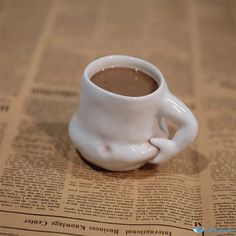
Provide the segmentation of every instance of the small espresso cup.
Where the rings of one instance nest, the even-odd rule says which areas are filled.
[[[119,171],[125,171],[138,168],[147,163],[157,164],[167,160],[185,148],[188,144],[194,140],[198,130],[198,124],[194,116],[185,104],[173,95],[169,91],[164,78],[160,71],[153,65],[143,60],[133,57],[121,55],[113,55],[100,58],[92,62],[85,68],[80,87],[80,93],[79,104],[77,109],[72,116],[69,127],[69,134],[72,141],[85,159],[94,164],[108,170]],[[136,97],[120,95],[110,92],[99,87],[90,80],[92,76],[103,69],[112,68],[115,67],[124,67],[137,69],[151,76],[159,85],[158,89],[148,95]],[[172,139],[168,139],[168,129],[164,119],[169,119],[176,123],[178,127],[177,131]]]

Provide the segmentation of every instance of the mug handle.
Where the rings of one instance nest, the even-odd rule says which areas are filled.
[[[188,144],[192,142],[196,136],[198,131],[198,124],[196,119],[192,113],[186,105],[176,97],[169,92],[168,88],[163,99],[160,112],[163,117],[171,120],[178,125],[178,129],[173,138],[172,139],[158,138],[150,138],[150,142],[160,150],[157,156],[150,160],[149,163],[157,164],[167,160],[185,148]]]

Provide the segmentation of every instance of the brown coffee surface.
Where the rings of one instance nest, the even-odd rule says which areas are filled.
[[[117,67],[113,67],[115,68],[108,68],[100,71],[91,77],[91,81],[97,85],[98,86],[108,91],[118,94],[128,96],[143,96],[151,93],[155,91],[159,87],[156,81],[151,77],[145,73],[139,70],[131,68]]]

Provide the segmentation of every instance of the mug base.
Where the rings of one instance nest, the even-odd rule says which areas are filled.
[[[79,123],[77,118],[75,114],[72,117],[69,127],[69,134],[72,141],[76,147],[82,155],[84,159],[91,163],[107,170],[114,171],[126,171],[133,170],[139,168],[158,155],[159,150],[148,141],[143,143],[135,144],[123,144],[117,143],[110,141],[109,144],[103,140],[92,137],[87,134],[83,129],[79,127]]]

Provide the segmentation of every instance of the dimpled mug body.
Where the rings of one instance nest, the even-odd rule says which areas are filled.
[[[138,168],[147,163],[159,163],[169,158],[180,151],[196,137],[198,125],[196,120],[189,109],[179,100],[170,93],[168,89],[163,76],[157,68],[151,64],[143,60],[127,56],[115,55],[101,58],[94,61],[87,66],[84,72],[80,88],[80,96],[78,109],[73,113],[69,127],[69,134],[71,139],[85,159],[96,165],[109,170],[120,171],[132,170]],[[103,69],[113,67],[125,67],[138,69],[151,76],[159,84],[159,88],[152,93],[144,96],[137,97],[125,96],[112,93],[101,88],[94,84],[90,79],[95,74]],[[166,118],[173,120],[180,127],[171,141],[168,138],[168,131],[164,119]]]

